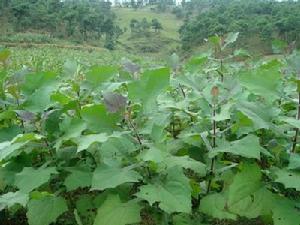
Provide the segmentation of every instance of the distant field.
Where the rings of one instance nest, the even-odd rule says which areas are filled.
[[[133,19],[134,18],[138,20],[143,20],[141,19],[145,18],[149,21],[150,21],[155,18],[159,20],[162,24],[163,28],[163,30],[161,33],[162,37],[168,38],[179,41],[179,36],[178,31],[181,25],[182,25],[182,21],[176,18],[174,14],[168,13],[158,13],[154,12],[149,8],[140,9],[136,10],[129,8],[115,8],[114,11],[116,14],[118,18],[117,20],[120,27],[124,28],[127,27],[128,31],[120,38],[123,39],[128,38],[130,35],[129,25],[132,18]]]

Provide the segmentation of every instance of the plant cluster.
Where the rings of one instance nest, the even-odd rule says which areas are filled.
[[[3,68],[0,74],[0,122],[0,199],[1,221],[17,221],[21,224],[38,225],[60,224],[99,225],[158,224],[189,225],[212,224],[216,219],[229,221],[258,218],[267,224],[282,225],[299,225],[300,158],[298,140],[300,125],[299,116],[300,74],[299,53],[295,53],[282,60],[264,61],[253,63],[249,55],[240,50],[233,55],[224,56],[224,50],[237,39],[238,33],[231,33],[225,39],[215,36],[209,39],[213,47],[212,51],[192,58],[183,65],[174,53],[170,59],[169,67],[134,69],[139,67],[130,63],[125,66],[93,66],[84,72],[79,65],[69,63],[61,73],[42,71],[8,74],[6,69],[10,51],[5,49],[0,52],[0,62]]]

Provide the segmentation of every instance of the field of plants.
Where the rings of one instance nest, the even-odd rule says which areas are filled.
[[[92,55],[90,63],[84,63],[87,56],[73,56],[74,60],[59,61],[57,52],[38,51],[38,57],[30,57],[17,49],[2,48],[0,55],[0,225],[7,225],[190,225],[242,224],[287,225],[300,225],[300,154],[298,140],[300,125],[300,53],[295,51],[278,59],[265,59],[255,60],[245,51],[237,50],[228,55],[227,50],[238,38],[238,33],[229,33],[225,39],[216,36],[209,38],[211,50],[191,58],[184,62],[174,53],[166,63],[155,64],[139,59],[134,62],[117,56],[110,60]]]

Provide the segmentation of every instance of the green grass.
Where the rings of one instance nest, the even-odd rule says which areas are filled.
[[[117,23],[122,29],[126,28],[127,30],[119,39],[120,44],[119,49],[122,48],[126,51],[132,52],[134,54],[139,54],[144,57],[147,56],[164,59],[168,56],[180,49],[180,42],[178,30],[184,21],[177,19],[175,15],[171,14],[170,12],[158,13],[147,7],[145,8],[136,10],[131,8],[115,8],[114,11],[117,16]],[[143,20],[141,19],[146,18],[150,22],[155,18],[159,20],[163,26],[163,30],[158,34],[151,32],[150,35],[141,37],[135,37],[133,38],[129,27],[131,19]]]
[[[173,39],[171,40],[179,41],[179,36],[178,31],[183,22],[175,17],[176,16],[168,12],[161,13],[157,13],[153,11],[150,10],[150,8],[146,8],[135,10],[131,8],[115,8],[114,11],[116,14],[118,18],[117,17],[117,22],[120,27],[123,28],[127,27],[128,31],[123,36],[122,34],[121,40],[123,39],[124,40],[130,38],[130,31],[129,27],[131,19],[136,18],[134,19],[141,20],[145,18],[149,21],[150,21],[155,18],[159,20],[162,24],[163,28],[163,32],[162,30],[161,35],[163,38]]]

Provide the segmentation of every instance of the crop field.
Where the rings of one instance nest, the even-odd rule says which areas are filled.
[[[300,71],[299,62],[300,56],[297,52],[280,59],[269,59],[253,62],[251,58],[243,56],[243,60],[235,60],[232,55],[221,54],[239,37],[237,33],[228,35],[223,43],[216,37],[210,38],[215,53],[209,52],[193,57],[183,64],[177,55],[172,55],[168,64],[155,66],[136,62],[97,57],[91,53],[89,64],[84,64],[87,55],[71,55],[78,61],[67,61],[63,64],[56,59],[58,52],[42,49],[36,56],[44,63],[22,50],[23,59],[16,54],[17,49],[2,49],[0,56],[2,67],[1,71],[0,186],[2,193],[0,199],[1,218],[4,224],[27,224],[32,225],[67,224],[121,225],[132,224],[237,224],[256,224],[297,225],[300,218],[298,198],[300,189],[299,160],[297,142],[300,124],[296,117],[299,113],[299,82],[294,75]],[[15,66],[23,64],[23,69]]]
[[[76,0],[0,0],[0,225],[300,225],[300,1],[255,0],[247,1],[217,0],[136,0],[128,1]]]

